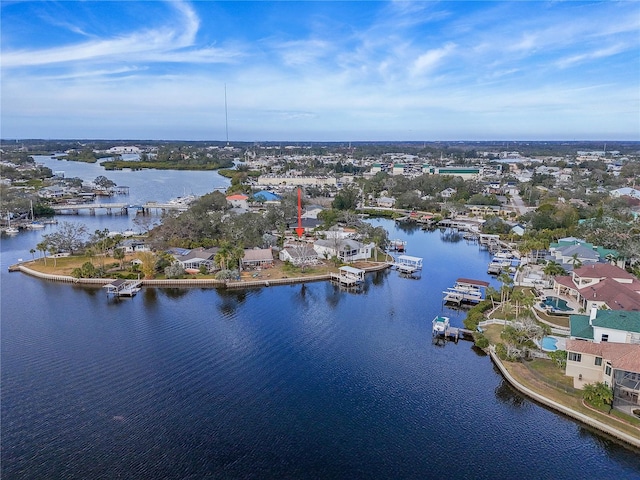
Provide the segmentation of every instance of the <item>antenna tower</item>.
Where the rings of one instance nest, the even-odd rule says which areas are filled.
[[[227,104],[227,100],[226,83],[224,84],[225,104],[225,121],[226,141],[226,145],[229,146],[228,126],[228,119]]]

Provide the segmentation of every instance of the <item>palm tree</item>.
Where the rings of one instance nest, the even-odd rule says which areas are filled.
[[[513,279],[506,273],[503,273],[498,276],[498,281],[502,283],[501,292],[501,303],[504,303],[509,297],[510,287],[513,283]]]
[[[577,268],[579,268],[582,266],[582,262],[579,260],[578,255],[577,253],[574,253],[571,258],[571,262],[574,270]]]
[[[231,245],[227,242],[221,242],[220,247],[214,258],[215,263],[221,266],[221,270],[227,270],[227,264],[231,257],[232,253],[232,249]]]
[[[543,267],[543,272],[545,275],[553,277],[554,276],[560,275],[564,275],[567,273],[566,272],[562,266],[556,262],[552,261],[548,261],[544,268]]]
[[[114,259],[119,260],[120,264],[120,268],[122,271],[123,267],[123,261],[125,257],[125,250],[122,248],[115,248],[113,254]]]
[[[609,405],[609,409],[611,409],[611,405],[613,401],[613,391],[607,385],[602,382],[595,382],[597,383],[584,385],[583,394],[583,399],[597,407],[602,407],[605,405]]]

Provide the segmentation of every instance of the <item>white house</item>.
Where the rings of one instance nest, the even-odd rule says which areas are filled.
[[[308,265],[314,265],[318,263],[318,254],[314,248],[310,245],[294,245],[283,248],[279,253],[279,259],[282,261],[287,261],[297,266]]]
[[[240,194],[231,195],[226,197],[227,202],[234,208],[240,208],[238,209],[248,210],[249,206],[248,201],[249,197],[245,195]]]
[[[394,206],[396,201],[395,198],[387,197],[379,197],[377,200],[377,205],[380,207],[387,208],[391,208]]]
[[[372,251],[375,247],[375,243],[364,244],[355,240],[346,238],[343,239],[337,238],[326,240],[317,240],[313,247],[321,258],[328,258],[336,257],[346,263],[361,260],[367,260],[371,258]]]

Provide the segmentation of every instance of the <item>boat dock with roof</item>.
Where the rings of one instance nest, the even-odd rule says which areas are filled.
[[[489,285],[489,283],[485,281],[463,278],[458,278],[454,287],[449,287],[444,293],[444,303],[453,303],[459,305],[463,303],[478,303],[485,298],[486,289]]]
[[[335,273],[331,272],[331,280],[334,281],[342,286],[351,287],[356,286],[364,282],[364,278],[365,270],[359,269],[352,267],[348,266],[344,266],[339,268],[339,272]]]
[[[400,255],[392,264],[400,273],[405,275],[412,276],[417,274],[422,270],[423,262],[423,257],[418,257],[406,255]]]
[[[107,289],[107,296],[124,297],[132,297],[139,291],[143,281],[137,280],[131,280],[117,279],[110,283],[103,286],[103,288]]]

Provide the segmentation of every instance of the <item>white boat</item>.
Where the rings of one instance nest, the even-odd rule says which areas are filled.
[[[432,322],[432,331],[433,335],[445,336],[446,332],[449,327],[450,321],[449,317],[441,316],[436,316]]]
[[[45,225],[43,223],[35,221],[34,213],[33,208],[33,203],[34,202],[30,201],[30,213],[31,221],[27,226],[28,229],[44,229]]]
[[[9,213],[7,216],[8,225],[4,230],[5,233],[9,235],[13,235],[19,233],[19,229],[11,226],[11,218]]]

